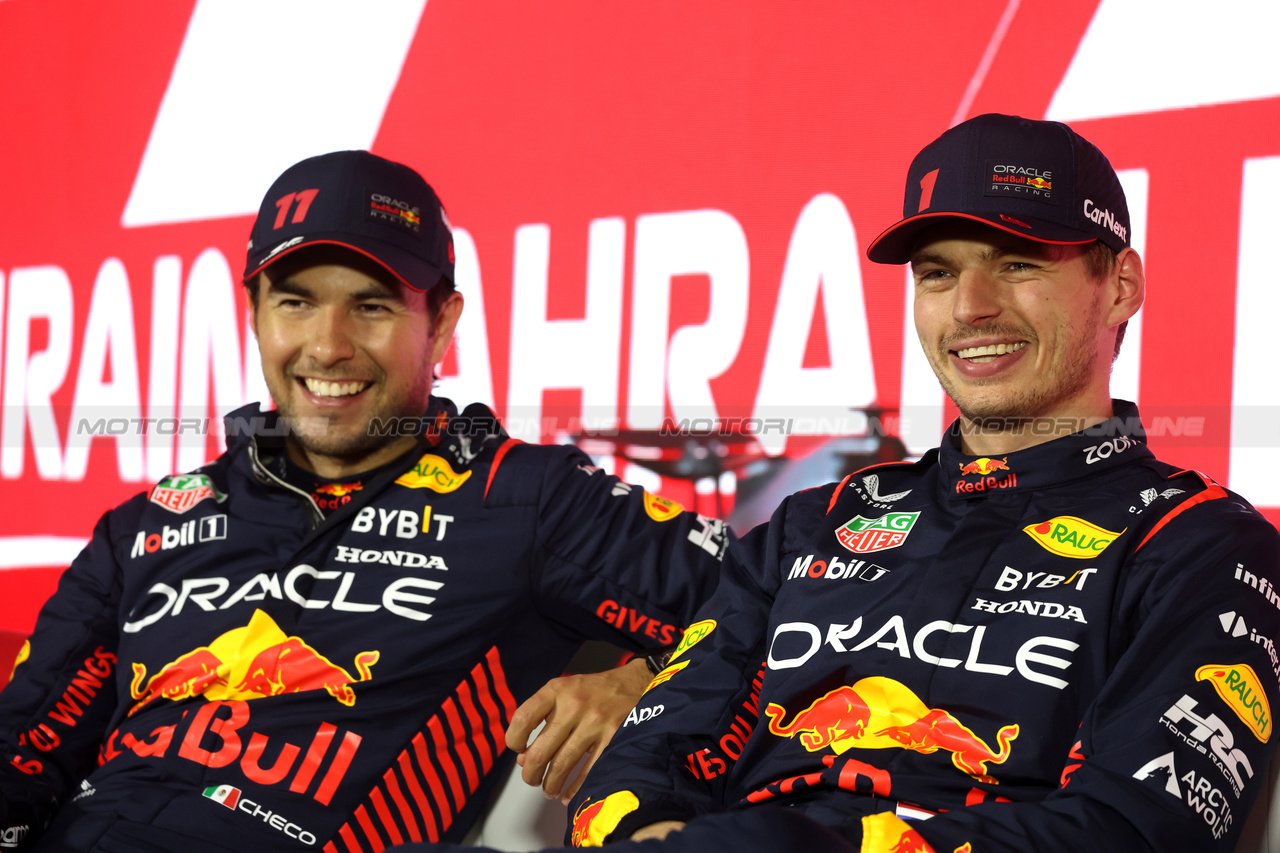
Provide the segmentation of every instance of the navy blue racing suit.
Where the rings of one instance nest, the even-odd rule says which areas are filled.
[[[1274,638],[1280,637],[1280,535],[1250,504],[1202,475],[1160,463],[1147,448],[1135,407],[1116,400],[1116,417],[1098,426],[998,458],[964,456],[955,425],[943,446],[917,461],[876,466],[786,499],[772,518],[729,549],[720,587],[600,760],[573,803],[572,841],[583,846],[622,839],[646,824],[771,805],[788,807],[834,829],[865,852],[900,850],[971,851],[1230,850],[1267,774],[1280,674]],[[787,849],[784,840],[758,827],[757,849]]]
[[[9,808],[59,809],[39,849],[277,849],[370,850],[394,843],[461,839],[504,768],[504,731],[517,704],[560,673],[583,639],[605,639],[631,649],[673,644],[717,582],[727,528],[604,473],[574,447],[526,445],[507,437],[488,410],[474,405],[459,419],[449,401],[434,399],[416,449],[385,469],[306,492],[286,481],[281,423],[251,406],[228,417],[228,452],[204,469],[167,479],[104,516],[44,608],[11,682],[0,696],[0,797]]]

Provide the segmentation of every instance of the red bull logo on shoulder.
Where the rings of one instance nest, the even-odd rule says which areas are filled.
[[[772,702],[765,708],[770,733],[780,737],[798,737],[802,746],[811,753],[828,748],[838,755],[853,748],[875,749],[902,748],[925,754],[943,750],[951,753],[953,766],[979,781],[997,783],[987,774],[988,764],[1002,764],[1011,754],[1010,744],[1019,734],[1019,725],[1013,724],[1000,728],[997,734],[998,751],[993,749],[949,712],[928,707],[906,686],[892,679],[877,676],[862,679],[851,686],[841,686],[825,694],[783,725],[786,709]]]
[[[256,609],[248,625],[225,632],[208,645],[183,654],[148,678],[145,665],[134,662],[130,692],[136,702],[129,712],[130,716],[155,699],[181,700],[201,696],[209,700],[245,700],[322,689],[347,707],[355,704],[356,694],[350,685],[372,679],[371,669],[381,656],[377,650],[361,652],[355,658],[356,678],[321,654],[299,637],[286,635],[265,611]]]

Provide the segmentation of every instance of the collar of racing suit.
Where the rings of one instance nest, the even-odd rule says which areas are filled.
[[[243,449],[251,442],[255,442],[263,458],[272,457],[282,453],[287,429],[280,421],[278,409],[262,411],[259,403],[254,402],[229,413],[223,418],[227,450],[233,454]],[[428,445],[435,445],[446,431],[446,424],[457,416],[456,406],[450,399],[432,395],[426,411],[420,418],[401,419],[390,429],[407,430],[416,426]]]
[[[327,531],[345,523],[399,476],[417,463],[423,454],[456,448],[457,409],[451,400],[433,395],[426,411],[421,417],[401,418],[379,427],[395,431],[394,435],[416,434],[419,440],[394,463],[382,466],[350,502],[329,513],[322,512],[315,504],[313,497],[284,479],[285,438],[288,426],[281,421],[278,410],[262,411],[258,403],[253,403],[229,413],[224,420],[229,459],[233,460],[233,470],[239,469],[241,474],[282,492],[294,493],[309,511],[308,535],[300,544],[300,549]],[[478,409],[497,425],[491,411],[474,403],[464,414],[472,415],[468,421],[478,420],[472,409]]]
[[[948,430],[938,451],[937,460],[952,499],[972,499],[986,496],[988,492],[1039,489],[1091,477],[1115,467],[1154,457],[1146,445],[1146,436],[1136,405],[1125,400],[1113,400],[1113,417],[1106,421],[1060,438],[995,458],[967,455],[960,450],[961,422],[956,420]],[[1033,431],[1039,422],[1033,420],[1026,424],[1027,431]]]

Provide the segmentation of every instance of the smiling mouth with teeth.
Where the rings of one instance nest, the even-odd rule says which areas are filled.
[[[987,363],[1000,356],[1018,351],[1026,346],[1026,340],[1009,344],[1002,343],[978,347],[970,347],[954,351],[959,358],[967,359],[974,363]]]
[[[366,389],[370,383],[357,381],[341,382],[320,380],[304,377],[303,382],[308,391],[317,396],[326,397],[339,397],[356,395]]]

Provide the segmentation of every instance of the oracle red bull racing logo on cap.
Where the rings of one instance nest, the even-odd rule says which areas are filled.
[[[129,712],[130,716],[147,704],[158,699],[178,700],[202,696],[209,700],[245,700],[322,689],[347,707],[355,704],[356,694],[350,685],[371,679],[371,668],[381,656],[377,650],[361,652],[355,656],[356,678],[321,654],[299,637],[286,635],[268,614],[256,609],[248,625],[225,632],[208,645],[187,652],[162,667],[148,679],[145,665],[134,662],[130,692],[136,702]]]
[[[838,755],[852,748],[869,749],[898,748],[929,755],[940,750],[951,752],[952,765],[980,782],[997,783],[987,773],[989,764],[1003,764],[1011,753],[1011,742],[1019,735],[1019,725],[1013,724],[1000,728],[996,736],[999,747],[996,751],[947,710],[927,707],[906,685],[889,678],[877,676],[862,679],[851,686],[841,686],[823,695],[783,725],[786,708],[771,702],[766,708],[770,734],[788,738],[798,737],[802,746],[811,753],[828,748]]]
[[[836,529],[835,533],[838,540],[845,548],[856,553],[867,553],[886,550],[898,547],[904,543],[921,512],[891,512],[877,518],[866,518],[860,515],[854,517]]]
[[[1032,198],[1044,202],[1053,203],[1052,191],[1053,171],[1035,167],[987,161],[987,172],[988,180],[984,192],[985,196],[1006,196],[1011,193],[1021,198]]]
[[[579,847],[603,846],[605,840],[616,828],[621,819],[639,807],[639,800],[631,791],[620,791],[609,795],[602,800],[593,803],[589,799],[582,804],[574,816],[571,840],[572,846]]]
[[[157,504],[174,513],[183,514],[201,501],[210,498],[219,503],[225,501],[227,496],[217,489],[211,478],[203,474],[185,474],[165,477],[151,490],[150,501]]]

